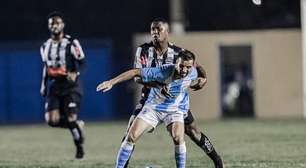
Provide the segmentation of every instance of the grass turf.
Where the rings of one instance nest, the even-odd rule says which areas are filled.
[[[120,144],[121,139],[126,127],[126,122],[102,122],[98,123],[86,123],[86,143],[85,141],[86,157],[82,160],[74,160],[74,147],[69,130],[51,128],[44,125],[0,126],[0,167],[15,168],[15,167],[22,168],[69,168],[73,167],[80,168],[104,168],[113,167]],[[306,121],[300,120],[275,121],[241,120],[222,120],[220,121],[197,122],[198,127],[210,138],[218,152],[222,155],[227,168],[306,168]],[[149,166],[156,168],[171,168],[175,167],[174,154],[174,149],[171,139],[166,131],[164,125],[160,125],[154,133],[150,134],[145,134],[138,142],[129,167],[142,168]],[[186,137],[187,145],[187,167],[190,168],[204,167],[213,168],[213,164],[200,148],[199,148]]]

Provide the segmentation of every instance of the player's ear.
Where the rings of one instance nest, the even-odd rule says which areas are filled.
[[[197,67],[198,65],[196,61],[194,59],[193,61],[193,67]]]

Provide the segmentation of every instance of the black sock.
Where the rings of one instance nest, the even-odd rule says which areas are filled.
[[[216,168],[223,168],[223,166],[221,158],[215,150],[212,144],[208,138],[201,132],[201,137],[199,142],[197,143],[205,152],[213,161],[215,165]]]
[[[69,124],[66,117],[60,117],[59,123],[58,123],[60,128],[69,128]]]
[[[78,147],[82,145],[84,140],[83,134],[81,129],[79,127],[76,121],[73,121],[68,123],[68,127],[73,137],[75,145]]]

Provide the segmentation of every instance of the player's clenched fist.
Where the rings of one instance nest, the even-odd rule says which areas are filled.
[[[101,83],[97,86],[96,91],[99,92],[100,91],[105,92],[111,89],[113,85],[111,81],[105,81]]]

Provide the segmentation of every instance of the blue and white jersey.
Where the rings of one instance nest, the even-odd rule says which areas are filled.
[[[187,112],[189,108],[189,100],[188,89],[192,81],[197,78],[197,72],[194,67],[190,72],[185,78],[179,79],[174,80],[175,65],[171,64],[167,64],[156,68],[141,68],[141,75],[143,82],[159,82],[165,84],[168,90],[172,97],[167,97],[162,94],[160,88],[151,88],[148,98],[145,104],[150,106],[158,112],[174,112],[178,111]]]

